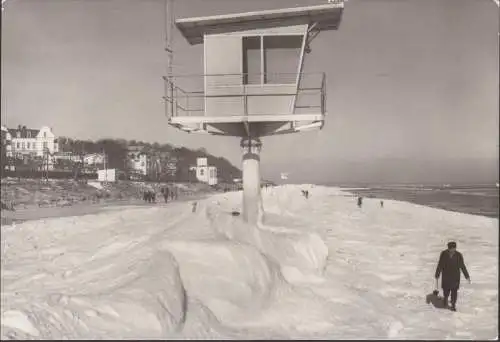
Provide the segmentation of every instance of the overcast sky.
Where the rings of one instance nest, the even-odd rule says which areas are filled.
[[[290,180],[305,182],[471,182],[494,181],[498,176],[498,7],[490,0],[351,0],[346,3],[340,30],[321,33],[312,44],[312,53],[306,56],[305,72],[325,71],[327,75],[327,122],[322,131],[263,138],[262,169],[264,178],[276,179],[281,172],[290,172]],[[226,157],[236,165],[240,165],[241,155],[238,138],[189,135],[168,126],[164,114],[162,77],[166,69],[166,55],[164,51],[164,0],[8,0],[2,13],[2,124],[12,127],[22,124],[35,128],[45,125],[52,126],[55,134],[84,139],[111,137],[163,142],[195,148],[203,147],[213,154]],[[175,17],[198,16],[326,3],[314,0],[176,0]],[[190,46],[177,31],[174,38],[175,73],[203,73],[202,45]]]

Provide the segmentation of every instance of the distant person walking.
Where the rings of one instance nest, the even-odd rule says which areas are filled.
[[[144,198],[145,202],[150,203],[154,203],[155,201],[156,194],[155,193],[153,190],[145,190],[143,198]]]
[[[363,199],[362,197],[358,197],[357,204],[360,209],[362,206]]]
[[[384,206],[384,201],[382,200],[381,199],[380,204],[381,208],[385,207]]]
[[[444,302],[444,306],[448,307],[448,298],[451,292],[451,310],[456,312],[456,304],[460,282],[460,269],[464,274],[465,278],[470,282],[470,277],[465,265],[462,254],[456,250],[456,242],[451,241],[447,245],[448,249],[441,252],[435,274],[436,282],[436,291],[437,289],[437,284],[440,274],[442,274],[441,286],[443,290]]]
[[[169,190],[168,187],[164,187],[166,188],[162,188],[162,194],[164,198],[165,203],[168,203],[169,194]]]
[[[171,191],[169,187],[166,187],[165,190],[165,195],[167,199],[171,198]]]

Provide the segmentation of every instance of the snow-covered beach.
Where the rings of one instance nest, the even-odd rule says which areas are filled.
[[[154,207],[134,206],[73,217],[51,218],[2,227],[1,310],[1,338],[59,339],[110,338],[160,339],[165,338],[311,338],[334,339],[378,338],[419,339],[490,339],[498,336],[498,219],[451,212],[387,199],[382,209],[376,199],[365,199],[362,208],[356,207],[356,199],[347,192],[328,187],[287,185],[263,190],[265,222],[257,227],[245,225],[238,216],[232,216],[231,212],[240,210],[241,192],[219,194],[200,201],[194,214],[190,201],[161,204]],[[438,309],[426,302],[426,297],[434,288],[434,273],[439,253],[450,239],[456,240],[471,275],[472,284],[462,281],[456,312]],[[309,189],[310,199],[302,197],[301,189]]]

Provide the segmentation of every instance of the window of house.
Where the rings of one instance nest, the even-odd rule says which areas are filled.
[[[294,84],[296,80],[303,40],[303,35],[276,35],[274,36],[253,36],[243,37],[243,62],[244,84]]]
[[[26,148],[29,149],[31,148],[29,147],[31,147],[29,142],[26,143]]]
[[[48,148],[48,144],[45,140],[45,142],[43,142],[43,149],[47,149]]]
[[[204,176],[204,169],[200,169],[200,176]]]
[[[16,148],[19,149],[20,149],[20,144],[18,141],[16,144]]]
[[[44,138],[47,138],[47,132],[44,132],[43,135]]]

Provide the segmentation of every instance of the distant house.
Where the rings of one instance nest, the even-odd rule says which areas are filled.
[[[1,126],[1,138],[2,154],[6,154],[4,155],[10,157],[12,156],[12,137],[7,127]]]
[[[197,158],[197,165],[189,169],[196,172],[196,177],[198,181],[206,183],[210,185],[215,185],[218,183],[217,170],[217,166],[209,166],[207,162],[207,158]]]
[[[73,153],[74,152],[59,152],[53,155],[56,160],[64,160],[69,161],[74,163],[77,162],[83,162],[83,157],[82,159],[81,155]]]
[[[10,149],[11,140],[10,135],[7,128],[1,126],[1,165],[6,168],[7,167],[6,163],[7,151],[8,147]]]
[[[55,161],[54,168],[60,171],[62,170],[65,171],[73,171],[76,165],[81,164],[83,161],[82,157],[80,154],[76,154],[72,152],[58,152],[53,155],[54,163]]]
[[[12,142],[12,139],[9,132],[7,128],[3,126],[1,126],[1,141],[2,151],[6,151],[7,147],[8,144],[9,146]]]
[[[150,157],[144,152],[142,146],[129,146],[127,156],[129,167],[132,170],[142,175],[147,175],[150,167],[151,161]]]
[[[1,142],[2,146],[4,146],[11,142],[11,138],[7,128],[3,126],[1,126]]]
[[[169,157],[169,158],[166,162],[165,169],[165,173],[169,176],[174,177],[177,175],[178,167],[178,162],[177,158],[173,157]]]
[[[39,129],[30,129],[25,126],[21,126],[19,125],[17,129],[7,129],[6,139],[11,141],[10,145],[7,149],[7,156],[21,157],[27,155],[42,157],[47,153],[51,155],[59,151],[58,141],[57,138],[52,131],[50,127],[45,126]]]
[[[104,154],[100,153],[90,153],[92,154],[88,154],[84,155],[83,160],[84,165],[89,166],[93,166],[99,164],[104,164],[104,160],[105,158]]]
[[[117,176],[117,174],[116,169],[107,169],[103,170],[99,170],[97,171],[98,177],[98,181],[101,182],[116,182]]]
[[[53,133],[50,127],[45,126],[40,129],[30,129],[25,126],[18,125],[18,128],[7,128],[2,125],[2,153],[5,153],[5,157],[12,157],[24,160],[25,165],[32,157],[38,157],[43,158],[45,164],[49,169],[53,169],[54,165],[54,154],[59,151],[58,140],[56,136]]]

